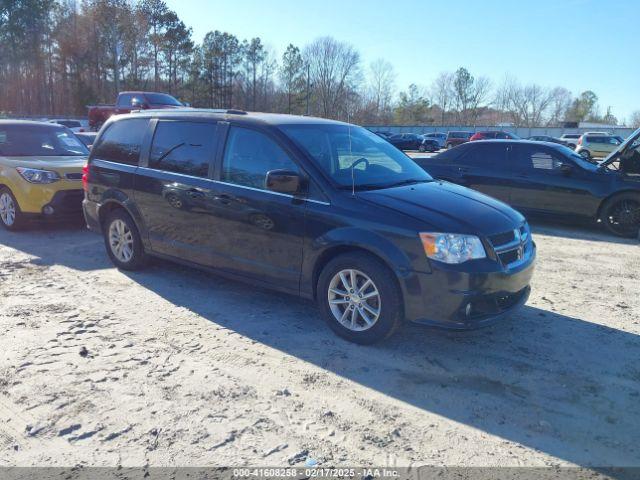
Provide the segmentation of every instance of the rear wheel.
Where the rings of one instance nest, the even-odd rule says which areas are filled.
[[[147,257],[137,228],[133,220],[129,214],[121,208],[110,212],[107,217],[104,223],[103,230],[104,239],[107,252],[112,261],[119,269],[128,270],[136,270],[144,267],[147,262]]]
[[[394,273],[376,258],[363,253],[348,253],[339,256],[330,261],[320,274],[317,291],[318,303],[325,320],[333,331],[340,336],[355,343],[370,344],[391,336],[400,325],[403,318],[403,309],[401,292],[394,278]]]
[[[17,202],[11,191],[5,187],[0,187],[0,222],[6,230],[15,231],[20,230],[24,225],[24,214],[21,212]]]
[[[423,152],[423,154],[426,150],[425,146],[422,143],[418,148],[419,152]]]
[[[633,193],[624,193],[616,196],[606,201],[602,209],[601,219],[607,229],[612,233],[619,236],[630,238],[638,236],[640,229],[640,195]]]

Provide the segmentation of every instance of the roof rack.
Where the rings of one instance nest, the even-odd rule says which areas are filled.
[[[237,115],[246,115],[249,113],[245,111],[237,109],[211,109],[199,108],[183,107],[185,108],[169,109],[145,109],[147,110],[141,109],[131,110],[130,114],[131,113],[148,113],[152,112],[155,113],[160,112],[164,113],[169,112],[203,112],[224,114]]]

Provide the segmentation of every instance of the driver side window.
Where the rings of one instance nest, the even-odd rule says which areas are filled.
[[[267,171],[275,170],[286,170],[299,172],[299,168],[282,148],[278,144],[263,133],[250,129],[231,126],[228,136],[222,166],[221,180],[233,184],[266,190],[265,183]]]

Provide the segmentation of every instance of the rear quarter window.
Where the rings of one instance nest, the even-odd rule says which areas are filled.
[[[92,147],[92,158],[130,165],[138,165],[142,145],[148,126],[148,119],[144,118],[132,119],[120,120],[112,123],[102,135],[98,143]]]

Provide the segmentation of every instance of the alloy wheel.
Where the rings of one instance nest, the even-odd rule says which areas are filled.
[[[381,311],[381,297],[378,289],[370,277],[358,270],[352,269],[346,269],[338,272],[331,280],[328,290],[328,300],[331,312],[336,320],[343,326],[352,331],[360,332],[372,328],[379,319]]]
[[[631,236],[637,234],[640,227],[640,202],[629,199],[625,199],[614,204],[608,213],[605,220],[607,221],[611,230],[619,235],[626,236]]]
[[[110,225],[109,230],[109,243],[112,253],[120,262],[127,263],[132,259],[134,252],[134,245],[133,234],[125,222],[119,219],[115,219]]]
[[[16,208],[13,199],[8,193],[4,192],[0,196],[0,218],[4,224],[10,227],[14,224],[16,215]]]

